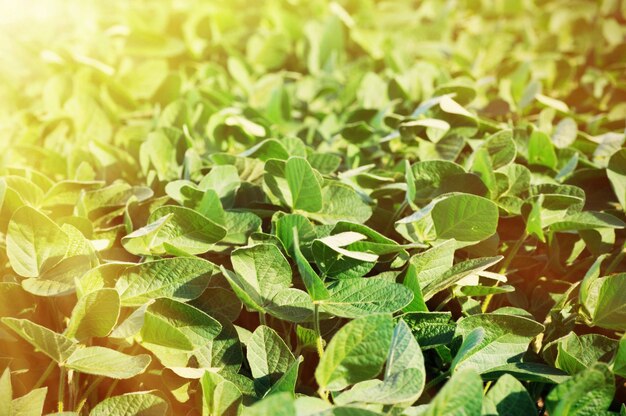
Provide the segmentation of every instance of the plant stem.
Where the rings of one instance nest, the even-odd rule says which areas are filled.
[[[33,387],[32,390],[34,390],[41,387],[57,365],[55,361],[51,361],[50,363],[44,372]]]
[[[447,297],[441,302],[438,304],[434,311],[435,312],[441,311],[447,303],[449,303],[454,297],[454,293],[451,291]]]
[[[438,375],[425,385],[424,390],[428,390],[435,386],[445,379],[446,378],[450,376],[450,370],[443,372]]]
[[[509,252],[504,260],[500,269],[500,273],[503,274],[507,271],[512,261],[528,236],[527,232],[525,231],[516,242],[515,244]]]
[[[83,396],[76,409],[75,410],[76,413],[80,414],[80,412],[88,399],[90,395],[99,385],[104,378],[105,377],[99,376],[94,380],[83,394],[82,396]]]
[[[321,334],[320,328],[319,317],[319,304],[315,303],[314,306],[314,329],[316,337],[316,341],[317,351],[320,358],[321,358],[324,352],[323,341]]]
[[[492,384],[492,381],[488,381],[485,385],[484,389],[483,390],[483,395],[485,395],[489,389]]]
[[[266,317],[264,312],[259,312],[259,316],[260,324],[266,326],[267,326]]]
[[[119,381],[119,379],[115,379],[110,385],[106,393],[105,398],[109,398],[112,394]]]
[[[499,272],[501,274],[505,274],[507,271],[512,261],[517,254],[519,250],[522,246],[528,235],[526,231],[525,231],[516,242],[507,255],[503,262]],[[482,312],[485,313],[488,311],[489,305],[494,295],[495,294],[490,294],[486,296],[486,297],[482,305]],[[495,286],[498,286],[500,282],[497,280]]]
[[[60,372],[58,392],[58,412],[61,413],[64,411],[64,400],[65,392],[66,376],[66,372],[65,368],[61,366],[60,368]]]
[[[332,404],[329,397],[329,392],[326,390],[321,388],[319,389],[318,390],[318,395],[326,402],[330,404]]]

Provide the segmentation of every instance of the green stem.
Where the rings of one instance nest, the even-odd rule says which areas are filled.
[[[321,335],[319,319],[319,304],[315,303],[314,306],[314,329],[316,337],[316,341],[317,351],[320,358],[321,358],[324,352],[323,340]]]
[[[119,379],[115,379],[110,385],[106,393],[105,398],[109,398],[112,394],[119,381]]]
[[[51,361],[50,363],[44,372],[33,387],[32,390],[34,390],[41,387],[50,375],[54,369],[57,365],[55,361]]]
[[[447,303],[451,301],[454,297],[454,293],[452,292],[450,292],[448,296],[441,302],[438,304],[434,311],[434,312],[438,312],[442,310]]]
[[[58,412],[61,413],[64,411],[64,400],[65,392],[66,376],[66,372],[65,368],[61,366],[60,369],[60,374],[58,392]]]
[[[320,388],[318,391],[318,395],[326,402],[330,404],[331,404],[329,397],[329,392],[326,390]]]
[[[483,395],[487,395],[486,394],[492,384],[492,381],[488,381],[485,385],[483,392]]]
[[[424,390],[428,390],[437,385],[442,381],[448,377],[450,376],[450,370],[443,372],[438,375],[425,385]]]
[[[80,414],[80,412],[87,401],[90,395],[100,384],[104,378],[105,377],[99,376],[93,381],[84,393],[83,392],[82,398],[77,407],[75,411],[76,413]]]
[[[264,312],[259,312],[259,316],[260,324],[266,326],[267,326],[266,317]]]
[[[500,269],[500,273],[503,274],[507,271],[512,261],[528,236],[527,232],[525,231],[516,242],[504,260]]]
[[[499,272],[501,274],[505,274],[514,258],[517,254],[519,250],[522,246],[528,235],[526,231],[525,231],[516,242],[507,255],[503,262]],[[490,294],[486,296],[484,301],[482,305],[482,312],[485,313],[487,312],[492,299],[495,294]],[[495,285],[496,287],[501,283],[497,280]]]

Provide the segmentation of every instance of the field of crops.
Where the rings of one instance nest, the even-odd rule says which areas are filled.
[[[0,92],[0,416],[77,415],[440,416],[581,416],[626,415],[626,31],[626,0],[108,0],[25,0],[0,3]]]

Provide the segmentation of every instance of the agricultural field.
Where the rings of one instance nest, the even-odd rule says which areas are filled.
[[[102,0],[2,0],[0,14],[0,416],[76,415],[425,416],[593,416],[626,414],[626,0]]]

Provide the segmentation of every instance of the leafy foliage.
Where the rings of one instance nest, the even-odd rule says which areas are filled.
[[[0,220],[0,415],[76,414],[96,415],[593,415],[624,414],[626,365],[626,161],[624,122],[626,115],[626,1],[504,0],[417,1],[138,1],[114,0],[105,2],[59,2],[51,22],[0,22],[0,76]]]

